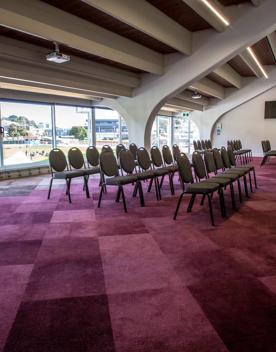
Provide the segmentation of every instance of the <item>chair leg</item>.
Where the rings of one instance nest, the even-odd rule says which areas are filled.
[[[196,197],[196,194],[192,194],[191,199],[190,197],[190,201],[187,208],[187,212],[191,212],[192,210],[193,205]]]
[[[230,183],[231,200],[232,204],[232,208],[235,210],[237,210],[235,196],[234,188],[233,183]]]
[[[66,195],[68,195],[69,203],[72,203],[71,198],[70,189],[71,183],[71,179],[66,179],[67,188],[66,191]]]
[[[157,179],[155,176],[152,180],[151,178],[152,183],[154,181],[156,195],[156,199],[159,200],[159,192],[158,188]]]
[[[148,192],[150,192],[152,187],[153,179],[152,177],[150,180],[150,182],[148,188]]]
[[[136,181],[133,192],[133,197],[136,197],[137,196],[138,184]]]
[[[50,199],[51,189],[52,189],[53,177],[52,177],[50,181],[49,190],[48,191],[48,195],[47,199]]]
[[[260,166],[263,166],[267,160],[267,158],[266,154],[263,158]]]
[[[84,177],[84,185],[86,193],[86,197],[89,198],[90,198],[89,190],[88,185],[88,179],[85,175]]]
[[[241,188],[240,179],[237,180],[238,186],[239,197],[240,203],[242,203],[242,195]]]
[[[102,197],[104,190],[104,184],[102,184],[101,187],[101,189],[98,201],[98,208],[100,208]]]
[[[115,201],[118,202],[119,202],[121,193],[121,190],[119,186],[117,192],[117,193]]]
[[[255,186],[255,188],[258,188],[257,185],[256,177],[255,168],[253,168],[253,174]]]
[[[140,181],[139,181],[135,184],[138,184],[138,188],[139,192],[140,203],[141,207],[144,207],[145,206],[144,197],[142,185]]]
[[[205,193],[202,197],[200,204],[202,207],[204,205],[204,201],[205,201],[206,194]]]
[[[221,187],[218,192],[219,193],[220,207],[221,211],[221,215],[224,219],[227,216],[226,211],[225,202],[223,189]]]
[[[170,185],[171,195],[174,195],[175,194],[173,180],[173,173],[172,173],[170,174],[169,175],[169,179]]]
[[[185,193],[183,191],[179,197],[177,204],[177,205],[174,215],[173,219],[176,220],[176,216],[177,217],[181,202],[183,197]]]
[[[160,190],[162,188],[165,175],[164,174],[161,178],[160,186]]]
[[[253,192],[252,181],[251,175],[250,171],[248,172],[250,187],[250,191]]]
[[[210,194],[207,194],[208,199],[209,209],[211,221],[212,226],[215,226],[214,221],[213,211],[212,206],[212,202]]]
[[[127,210],[125,198],[124,191],[122,186],[120,186],[121,190],[122,197],[124,210],[127,214]]]
[[[157,188],[159,196],[159,200],[163,199],[162,198],[161,193],[161,187],[160,186],[158,177],[156,177],[156,180]]]
[[[245,175],[243,178],[244,182],[244,188],[246,197],[248,198],[249,196],[247,184],[247,180]]]

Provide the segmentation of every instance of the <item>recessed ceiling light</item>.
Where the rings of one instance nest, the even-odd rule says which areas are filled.
[[[195,91],[192,96],[192,99],[196,99],[195,100],[203,98],[202,97],[202,95],[196,91]]]
[[[247,47],[247,51],[248,51],[255,62],[261,71],[264,77],[267,79],[269,78],[266,72],[256,56],[253,51],[250,47]]]
[[[222,22],[223,22],[225,26],[229,26],[230,24],[230,22],[210,3],[209,2],[209,1],[205,0],[201,0],[218,18],[219,18]]]

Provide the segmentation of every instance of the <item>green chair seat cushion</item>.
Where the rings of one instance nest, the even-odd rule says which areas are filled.
[[[233,181],[237,180],[240,176],[238,173],[226,172],[222,172],[224,173],[218,174],[212,177],[214,178],[218,177],[218,178],[222,177],[224,178],[228,178]]]
[[[85,169],[85,174],[88,175],[92,175],[100,173],[100,167],[95,167],[91,168]]]
[[[209,193],[214,192],[220,188],[218,187],[220,187],[218,183],[209,183],[204,181],[202,182],[190,184],[187,186],[186,191],[188,193]]]
[[[124,185],[132,183],[137,181],[137,176],[135,175],[127,175],[125,176],[117,176],[109,178],[106,179],[106,184],[109,185]]]
[[[69,170],[67,171],[60,172],[56,172],[53,174],[53,178],[58,179],[63,179],[70,178],[81,177],[85,175],[85,170]]]
[[[148,170],[141,172],[134,175],[140,180],[146,180],[154,177],[155,175],[154,170]]]
[[[220,185],[221,186],[226,186],[231,183],[231,179],[229,178],[223,177],[223,176],[221,177],[214,177],[214,178],[212,177],[205,180],[202,182],[211,183],[216,183]]]
[[[166,168],[160,168],[152,170],[154,171],[155,176],[163,176],[168,174],[169,172],[170,171]]]

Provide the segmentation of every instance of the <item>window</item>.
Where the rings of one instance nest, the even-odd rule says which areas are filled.
[[[96,146],[100,149],[103,145],[108,144],[114,149],[118,143],[128,144],[128,131],[127,126],[125,122],[116,111],[108,109],[95,108],[95,116],[96,138]]]
[[[151,139],[152,141],[152,145],[156,145],[160,148],[161,148],[165,145],[167,145],[171,146],[172,143],[171,138],[171,118],[166,116],[160,116],[157,116],[153,124],[152,131]]]
[[[41,163],[48,163],[48,158],[50,150],[55,146],[63,150],[66,155],[71,147],[76,146],[84,153],[89,145],[96,145],[100,148],[105,144],[111,145],[114,149],[118,143],[128,144],[128,129],[126,124],[122,117],[115,111],[106,108],[94,107],[95,108],[27,102],[11,101],[0,101],[0,126],[4,128],[4,135],[0,135],[0,167],[7,166],[18,166],[22,164]]]
[[[67,154],[68,150],[72,147],[77,147],[84,153],[89,145],[92,144],[90,137],[91,135],[91,108],[81,108],[73,106],[65,106],[55,105],[56,131],[56,146],[61,149]]]
[[[166,144],[170,146],[173,144],[178,144],[181,151],[189,154],[193,152],[193,143],[192,143],[194,139],[199,139],[199,132],[197,126],[190,119],[185,112],[185,116],[174,116],[172,117],[159,115],[156,117],[152,127],[151,136],[151,145],[157,145],[160,149]]]
[[[51,106],[49,105],[11,102],[1,102],[1,124],[4,129],[2,159],[2,166],[17,165],[29,163],[40,162],[48,160],[49,151],[52,149],[52,133],[51,110]]]

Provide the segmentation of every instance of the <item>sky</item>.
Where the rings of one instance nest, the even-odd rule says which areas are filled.
[[[13,115],[24,116],[31,120],[33,120],[37,123],[41,122],[45,123],[49,123],[51,120],[51,107],[47,105],[30,104],[22,103],[5,102],[1,102],[1,117],[7,117]],[[87,113],[76,113],[76,107],[66,106],[62,106],[56,105],[56,123],[57,127],[68,128],[74,125],[84,125],[86,120],[88,116]],[[115,111],[110,110],[96,109],[96,119],[101,118],[105,119],[117,117],[120,115]]]

